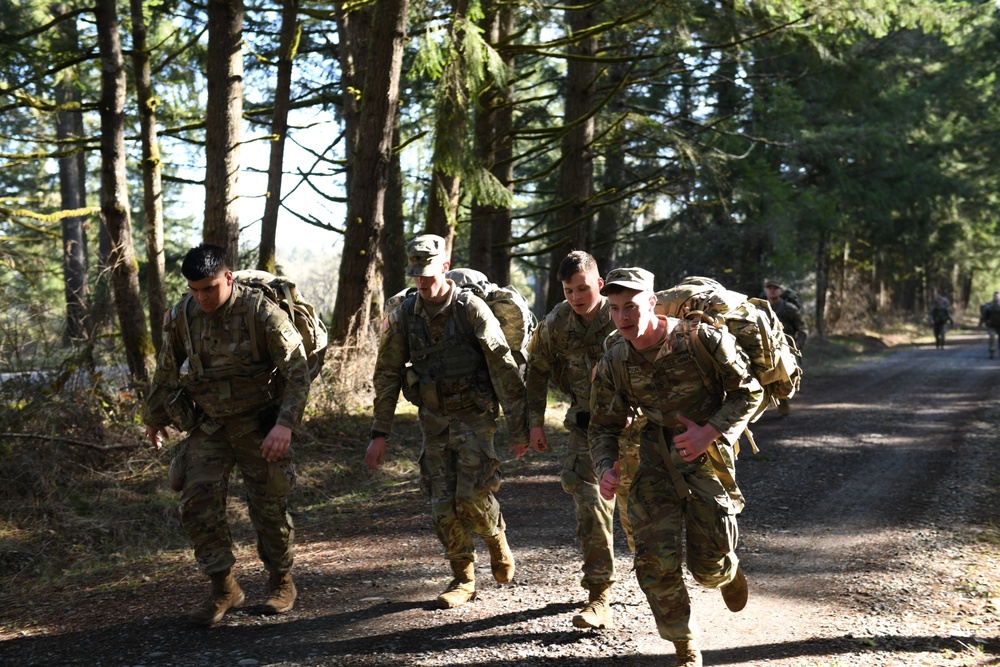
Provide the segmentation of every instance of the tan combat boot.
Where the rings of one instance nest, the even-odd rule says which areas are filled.
[[[675,663],[676,667],[703,667],[701,651],[696,647],[695,643],[692,639],[691,641],[676,641],[674,644],[676,651],[676,658]]]
[[[511,581],[514,575],[515,569],[515,565],[514,558],[509,548],[505,535],[505,531],[501,529],[499,533],[492,537],[485,537],[484,540],[489,550],[491,565],[491,569],[494,579],[499,583],[507,583]]]
[[[437,597],[437,604],[439,608],[446,609],[456,607],[476,599],[474,565],[473,561],[450,561],[454,577],[444,592]]]
[[[201,607],[190,615],[191,622],[208,627],[217,624],[229,609],[237,607],[243,603],[245,598],[243,591],[232,575],[231,568],[222,572],[211,575],[212,587],[212,592],[210,596]]]
[[[278,614],[288,612],[292,609],[297,598],[297,591],[290,573],[281,574],[271,572],[268,584],[269,596],[263,607],[266,614]]]
[[[575,627],[582,628],[607,628],[612,626],[612,614],[610,606],[610,583],[601,583],[599,584],[591,584],[589,588],[590,594],[588,603],[581,612],[573,617],[572,622]]]
[[[721,587],[721,592],[728,609],[733,612],[739,612],[746,606],[748,599],[748,588],[747,581],[740,565],[739,564],[735,577],[730,583],[726,584]]]

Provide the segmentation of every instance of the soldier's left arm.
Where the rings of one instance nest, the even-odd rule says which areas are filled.
[[[269,354],[283,381],[283,390],[277,424],[293,429],[300,424],[307,401],[310,384],[308,364],[301,337],[294,324],[282,309],[264,301],[259,315]]]
[[[468,310],[469,321],[484,353],[493,387],[503,408],[511,434],[512,443],[518,445],[528,442],[527,402],[525,385],[521,378],[517,364],[508,346],[500,324],[485,302],[477,298],[470,298]]]
[[[738,345],[734,336],[726,329],[721,330],[706,326],[700,326],[697,331],[706,348],[711,352],[717,366],[725,395],[719,409],[709,418],[707,423],[715,427],[730,445],[734,445],[749,423],[750,418],[755,414],[764,397],[763,389],[751,372],[748,357]]]

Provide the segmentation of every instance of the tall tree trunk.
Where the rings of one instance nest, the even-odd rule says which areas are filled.
[[[373,16],[370,48],[366,59],[367,69],[361,96],[360,124],[349,194],[343,254],[340,268],[337,297],[332,326],[332,338],[342,341],[356,335],[363,337],[367,335],[372,303],[381,286],[375,271],[377,254],[384,225],[384,207],[393,143],[393,133],[397,109],[408,0],[385,0]]]
[[[208,30],[207,71],[205,209],[203,241],[226,248],[232,268],[238,267],[239,220],[238,215],[238,184],[241,165],[241,150],[243,95],[243,74],[242,37],[244,6],[243,0],[208,0]]]
[[[437,85],[437,103],[431,180],[428,191],[428,204],[425,231],[443,237],[446,241],[449,257],[451,252],[461,193],[462,164],[464,155],[468,102],[468,93],[465,82],[464,25],[468,9],[468,0],[453,0],[452,17],[450,32],[451,51]]]
[[[386,300],[408,286],[405,273],[407,261],[405,250],[406,245],[403,191],[403,177],[399,152],[393,149],[384,207],[384,230],[381,236],[380,250],[383,281],[383,294]],[[400,118],[397,112],[394,116],[393,146],[398,148],[400,140]]]
[[[815,327],[817,337],[822,340],[825,336],[825,316],[827,296],[829,281],[828,248],[828,240],[829,232],[825,229],[820,229],[817,247],[816,264],[816,294]]]
[[[124,142],[126,79],[117,18],[115,0],[97,0],[94,8],[101,62],[101,96],[100,100],[103,207],[102,211],[106,220],[111,243],[109,262],[115,304],[130,373],[134,381],[147,383],[154,350],[144,319],[140,295],[137,264],[132,243],[130,217],[127,192],[126,157]]]
[[[336,3],[339,44],[338,55],[341,72],[341,89],[343,93],[341,109],[343,118],[345,150],[345,191],[349,193],[353,191],[353,179],[356,172],[355,163],[358,144],[361,100],[360,94],[364,85],[369,51],[368,45],[372,35],[372,6],[344,1]]]
[[[87,241],[84,216],[71,216],[63,219],[61,225],[64,290],[66,307],[66,325],[63,339],[64,345],[86,338],[87,331],[86,326],[88,290],[87,275]],[[72,68],[64,71],[57,81],[55,92],[58,109],[56,117],[56,132],[59,142],[64,145],[74,140],[82,141],[84,135],[75,133],[81,114],[78,109],[80,98],[76,84],[76,69]],[[78,153],[58,160],[61,203],[62,210],[78,210],[86,207],[84,178]],[[66,51],[79,47],[79,34],[76,20],[60,23],[60,38],[67,46]],[[51,13],[56,16],[66,13],[66,5],[52,5]]]
[[[621,126],[623,117],[628,113],[628,88],[622,85],[629,72],[629,64],[622,62],[614,62],[609,69],[609,87],[618,89],[608,105],[611,121],[620,124],[608,132],[605,153],[603,157],[604,167],[601,189],[609,201],[599,208],[593,236],[592,253],[597,262],[599,271],[602,276],[616,266],[617,258],[617,241],[620,230],[626,226],[628,199],[621,199],[623,191],[627,186],[624,131]]]
[[[301,30],[298,20],[299,0],[282,0],[282,22],[279,43],[279,54],[273,116],[271,130],[271,146],[265,207],[263,215],[260,248],[257,268],[274,273],[276,269],[276,232],[281,200],[284,149],[287,135],[293,63],[298,47]]]
[[[163,341],[162,320],[167,307],[167,300],[164,283],[165,265],[164,255],[163,204],[161,177],[161,162],[156,125],[156,101],[153,94],[150,63],[146,39],[146,27],[142,0],[130,0],[133,42],[132,57],[138,104],[143,158],[142,165],[144,216],[147,257],[147,270],[146,281],[148,297],[150,329],[154,346],[158,353]]]
[[[568,48],[564,119],[564,135],[562,141],[557,199],[561,205],[555,220],[557,233],[552,252],[547,304],[547,310],[563,299],[562,284],[555,278],[559,263],[568,252],[574,249],[586,249],[593,215],[589,202],[593,189],[594,85],[597,71],[594,60],[597,50],[597,37],[580,37]],[[592,4],[565,9],[565,18],[571,37],[593,27],[597,20],[596,6]]]
[[[512,143],[512,87],[495,80],[479,94],[474,133],[478,166],[489,170],[499,183],[511,191],[513,178]],[[495,282],[502,285],[510,284],[510,263],[512,212],[510,207],[473,201],[470,236],[470,266],[486,274]],[[513,13],[508,3],[490,2],[483,7],[485,16],[480,25],[488,42],[501,54],[509,72],[513,73],[514,59],[508,48],[505,54],[504,47],[512,31]]]

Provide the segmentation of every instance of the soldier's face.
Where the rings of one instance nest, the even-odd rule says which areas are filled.
[[[195,281],[188,281],[190,294],[205,313],[212,313],[228,300],[232,292],[233,276],[231,271],[223,269],[214,276]]]
[[[620,333],[627,341],[634,341],[649,331],[655,319],[654,308],[656,297],[649,292],[642,292],[627,290],[608,295],[609,307],[612,320]]]
[[[562,281],[565,298],[577,314],[584,316],[594,313],[600,306],[602,299],[600,291],[604,284],[603,280],[597,272],[580,272],[575,274],[567,281]]]
[[[765,292],[767,299],[773,303],[782,296],[783,289],[780,287],[771,285],[765,287]]]
[[[440,271],[428,276],[413,276],[414,283],[417,288],[422,299],[432,303],[440,303],[446,300],[451,287],[445,278],[445,274],[448,270],[450,263],[444,262]]]

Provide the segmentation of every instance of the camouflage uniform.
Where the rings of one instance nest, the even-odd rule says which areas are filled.
[[[980,315],[979,326],[985,325],[988,335],[988,348],[990,359],[995,358],[998,344],[998,335],[1000,335],[1000,304],[996,301],[991,301],[983,304],[980,308]]]
[[[953,323],[950,307],[944,297],[939,297],[932,307],[929,315],[932,325],[937,349],[944,349],[945,345],[945,338],[948,325]]]
[[[613,524],[614,500],[608,501],[601,497],[587,442],[591,384],[594,370],[602,354],[604,338],[616,329],[610,317],[607,300],[603,298],[598,312],[591,324],[584,323],[567,301],[561,302],[544,318],[535,331],[529,347],[527,376],[528,418],[529,428],[543,427],[550,378],[570,399],[570,406],[563,421],[570,434],[567,454],[561,474],[561,481],[564,491],[572,495],[576,506],[577,535],[584,558],[582,586],[588,588],[593,584],[615,582]],[[623,512],[623,525],[631,542],[631,528]],[[624,452],[629,448],[629,439],[625,436],[620,444]],[[638,442],[632,442],[633,458],[637,459]]]
[[[299,426],[307,400],[310,380],[300,333],[282,309],[263,297],[262,292],[236,284],[228,301],[212,313],[204,313],[194,300],[186,296],[165,318],[166,341],[161,349],[144,415],[144,424],[158,428],[174,423],[189,431],[189,437],[179,445],[175,455],[184,479],[180,499],[180,520],[192,541],[196,558],[206,575],[227,571],[235,562],[226,512],[229,479],[234,465],[239,467],[247,494],[250,518],[256,530],[258,552],[267,570],[280,576],[292,568],[294,528],[287,510],[287,497],[295,482],[292,452],[276,462],[267,462],[260,449],[264,437],[275,423],[294,428]],[[187,397],[194,405],[194,423],[178,424],[177,408]],[[189,326],[191,355],[187,351],[184,333],[185,319]]]
[[[460,292],[449,279],[452,288],[446,303],[430,318],[420,294],[407,297],[386,319],[374,376],[375,395],[373,433],[389,433],[401,387],[407,398],[416,403],[424,441],[420,462],[422,488],[430,495],[433,525],[451,563],[476,561],[472,536],[494,537],[504,531],[504,522],[494,493],[500,486],[499,462],[494,445],[500,398],[514,442],[527,442],[524,387],[499,323],[484,301],[466,292]]]
[[[797,346],[801,350],[805,343],[809,332],[802,313],[800,309],[792,303],[782,298],[778,300],[777,306],[771,306],[780,321],[786,334],[790,335],[795,341]]]
[[[618,438],[631,410],[639,408],[649,421],[641,433],[639,470],[632,484],[629,508],[636,544],[635,565],[639,584],[646,595],[662,637],[675,642],[695,640],[696,631],[691,618],[690,602],[681,572],[682,536],[686,524],[688,569],[698,582],[713,589],[726,585],[736,576],[738,561],[735,551],[738,539],[736,515],[743,507],[743,499],[734,481],[735,444],[763,397],[763,390],[750,372],[748,360],[728,331],[684,320],[666,318],[669,333],[658,347],[652,364],[621,337],[615,340],[599,364],[591,395],[590,447],[599,478],[618,457]],[[676,416],[682,415],[700,424],[711,424],[724,435],[704,454],[693,462],[685,462],[672,445],[672,438],[686,429]],[[701,369],[695,350],[689,348],[691,335],[697,335],[716,362],[716,369]]]

